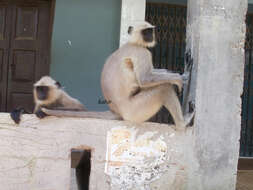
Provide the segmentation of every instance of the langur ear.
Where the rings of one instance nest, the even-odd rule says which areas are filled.
[[[130,26],[128,28],[128,34],[131,34],[133,30],[133,28],[134,27]]]
[[[56,81],[58,82],[55,82],[55,85],[59,88],[61,88],[62,87],[60,82]]]

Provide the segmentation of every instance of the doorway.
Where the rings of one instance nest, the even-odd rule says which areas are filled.
[[[38,80],[41,76],[49,74],[50,54],[50,44],[51,38],[54,8],[54,0],[4,0],[0,2],[0,112],[8,112],[14,108],[21,107],[30,112],[33,110],[33,94],[32,96],[33,83]]]

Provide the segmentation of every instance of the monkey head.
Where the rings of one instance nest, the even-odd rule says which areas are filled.
[[[149,23],[145,21],[140,21],[142,22],[137,22],[133,24],[135,25],[129,26],[128,31],[128,33],[130,36],[129,42],[133,44],[134,44],[145,47],[154,47],[156,43],[155,36],[155,26],[154,26]]]
[[[40,105],[47,105],[56,101],[60,95],[61,93],[61,87],[60,83],[52,79],[51,77],[47,76],[43,76],[41,79],[34,84],[34,88],[33,91],[35,103],[37,103]]]

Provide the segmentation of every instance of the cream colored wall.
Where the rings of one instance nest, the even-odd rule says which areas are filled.
[[[139,125],[135,125],[127,122],[119,121],[100,120],[96,119],[62,118],[49,117],[42,120],[37,119],[34,115],[23,115],[22,122],[18,125],[14,124],[7,113],[0,113],[0,189],[9,190],[70,190],[74,189],[75,184],[71,184],[71,160],[70,156],[71,148],[78,148],[82,149],[88,147],[92,149],[91,163],[90,190],[146,189],[147,188],[165,190],[169,187],[176,190],[174,187],[184,187],[187,183],[187,176],[189,171],[191,151],[191,130],[185,134],[181,134],[174,131],[171,126],[154,123],[144,123]]]

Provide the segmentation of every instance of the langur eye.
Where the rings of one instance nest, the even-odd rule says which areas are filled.
[[[61,87],[61,83],[57,81],[56,83],[55,81],[55,85],[59,88]]]

